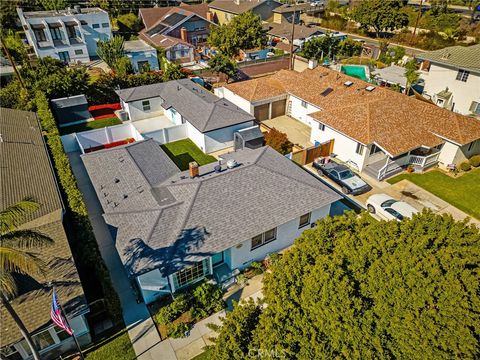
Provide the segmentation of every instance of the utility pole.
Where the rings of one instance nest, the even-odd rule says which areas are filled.
[[[26,88],[22,78],[19,72],[13,59],[10,54],[9,50],[8,49],[5,45],[3,41],[4,40],[0,40],[2,47],[8,59],[12,65],[12,66],[17,77],[23,89],[25,89]]]
[[[419,11],[415,24],[414,30],[411,36],[409,44],[412,44],[413,40],[415,36],[418,25],[422,12],[422,8],[423,0],[420,0]]]
[[[296,1],[294,0],[292,0],[293,4],[293,10],[292,23],[292,27],[290,43],[290,53],[289,66],[289,70],[293,70],[293,63],[294,59],[293,55],[293,45],[295,28],[296,8]]]

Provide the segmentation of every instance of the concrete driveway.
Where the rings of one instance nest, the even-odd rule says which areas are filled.
[[[300,145],[305,148],[309,147],[314,145],[310,141],[311,128],[307,125],[286,115],[284,115],[271,119],[262,121],[262,123],[268,126],[268,127],[275,128],[280,131],[286,133],[289,139],[292,143]]]
[[[413,183],[405,179],[393,185],[383,181],[379,181],[369,176],[362,173],[361,176],[372,188],[369,192],[355,196],[341,194],[345,197],[347,197],[362,208],[366,210],[366,201],[371,195],[381,193],[389,195],[395,199],[403,201],[408,203],[421,212],[425,208],[429,208],[435,213],[441,214],[446,213],[450,214],[455,220],[461,220],[470,217],[470,222],[474,224],[480,225],[480,221],[471,217],[464,212]],[[318,176],[317,170],[310,165],[303,166],[305,168],[331,187],[341,193],[341,187],[325,176]],[[373,217],[380,219],[375,213]]]

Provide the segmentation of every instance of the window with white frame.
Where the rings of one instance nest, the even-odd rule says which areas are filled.
[[[92,28],[95,29],[96,29],[100,28],[100,24],[92,24]]]
[[[305,108],[307,108],[308,105],[307,102],[302,100],[301,102],[301,106]]]
[[[469,76],[470,72],[465,70],[460,69],[457,74],[456,79],[457,80],[464,82],[466,82]]]
[[[0,355],[1,359],[10,360],[22,360],[23,358],[16,348],[12,345],[13,346],[7,346],[0,349]]]
[[[76,49],[75,51],[75,55],[82,55],[83,54],[83,50],[81,49]]]
[[[109,27],[109,23],[102,23],[102,28],[108,28]]]
[[[360,143],[357,143],[356,150],[355,152],[360,155],[362,155],[364,150],[364,146]]]
[[[150,111],[151,109],[150,101],[148,100],[144,100],[146,101],[142,101],[142,105],[143,111]]]
[[[62,30],[61,32],[60,28],[50,28],[50,32],[53,40],[62,40]]]
[[[299,222],[299,228],[302,228],[310,224],[311,218],[311,214],[310,212],[301,216]]]
[[[320,131],[325,131],[325,125],[321,123],[320,122],[318,127]]]
[[[472,101],[469,111],[474,114],[480,115],[480,101]]]
[[[205,259],[181,270],[177,272],[173,275],[173,281],[175,289],[178,289],[187,285],[192,284],[205,277],[209,272],[209,266],[208,259]]]
[[[275,240],[276,238],[277,232],[277,228],[273,228],[252,238],[251,241],[251,250],[253,250],[257,248]]]

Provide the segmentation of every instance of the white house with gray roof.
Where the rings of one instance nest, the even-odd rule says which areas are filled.
[[[73,8],[69,8],[62,10],[56,10],[23,12],[22,8],[17,8],[17,12],[29,45],[34,49],[35,53],[40,59],[49,56],[63,61],[68,63],[89,62],[92,57],[96,57],[97,42],[100,40],[106,40],[110,39],[112,35],[109,17],[107,12],[97,7],[93,8],[83,8],[76,6]]]
[[[236,269],[246,268],[251,262],[264,259],[267,255],[292,245],[295,238],[313,225],[315,221],[328,215],[332,204],[341,197],[313,176],[271,148],[248,149],[226,154],[220,170],[215,163],[199,167],[198,176],[190,177],[188,172],[181,172],[154,140],[150,139],[120,147],[82,155],[82,159],[104,212],[104,219],[110,229],[119,256],[130,276],[135,279],[145,302],[150,303],[159,297],[176,291],[208,277],[212,277],[221,283],[233,277]],[[234,158],[236,166],[227,167],[228,160],[232,163]]]
[[[421,77],[425,82],[423,94],[426,98],[430,99],[437,105],[446,109],[466,115],[473,114],[480,117],[480,44],[469,46],[455,46],[419,54],[418,53],[417,58],[423,60],[421,68]]]
[[[125,89],[117,91],[123,111],[128,115],[128,119],[134,124],[138,121],[149,119],[153,122],[163,123],[166,119],[169,126],[181,126],[185,128],[187,136],[205,153],[210,153],[233,146],[234,133],[242,129],[248,128],[254,125],[255,117],[251,115],[226,99],[218,97],[199,85],[188,79],[180,79],[167,82]]]

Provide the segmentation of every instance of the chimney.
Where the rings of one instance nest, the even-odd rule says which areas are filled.
[[[190,178],[194,178],[199,176],[199,166],[197,162],[194,161],[189,163],[189,174]]]
[[[214,14],[209,11],[209,12],[206,13],[206,19],[211,22],[214,22]]]
[[[310,59],[308,62],[308,68],[311,69],[315,69],[318,65],[318,61],[315,59]]]
[[[187,29],[184,27],[183,26],[180,30],[180,36],[183,41],[188,42]]]

